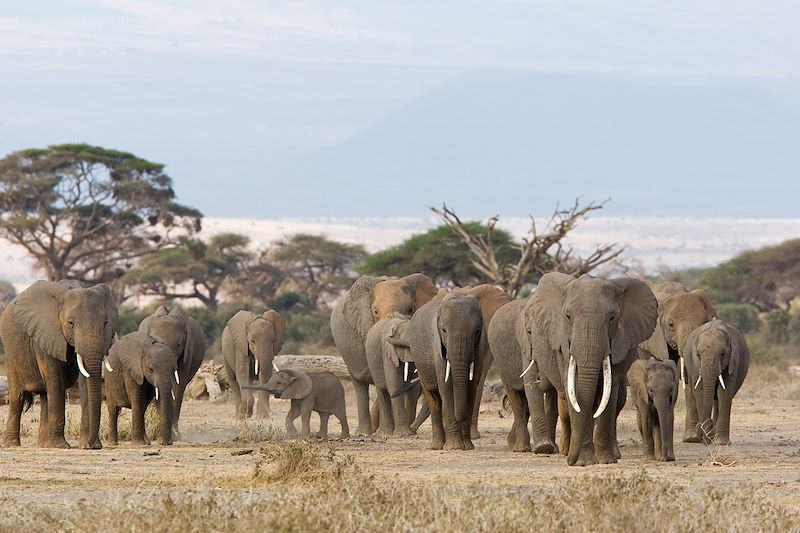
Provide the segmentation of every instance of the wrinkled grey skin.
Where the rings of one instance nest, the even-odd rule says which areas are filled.
[[[696,402],[698,414],[698,423],[696,429],[696,437],[707,443],[712,441],[717,444],[726,445],[730,444],[730,417],[733,398],[740,388],[748,372],[750,359],[750,353],[745,339],[741,332],[732,325],[717,319],[715,319],[693,331],[688,337],[684,351],[685,373],[688,383],[686,388],[692,392]],[[719,382],[720,375],[725,384],[724,389]]]
[[[200,367],[205,356],[206,340],[202,329],[198,322],[192,318],[187,316],[182,309],[161,306],[152,314],[144,319],[140,325],[138,331],[159,339],[170,347],[177,357],[178,373],[181,382],[176,386],[175,393],[176,398],[173,404],[173,440],[180,440],[179,423],[180,413],[185,389]]]
[[[527,303],[526,299],[513,301],[499,308],[490,322],[488,329],[488,341],[514,416],[514,422],[511,430],[507,436],[508,445],[514,452],[531,452],[531,436],[527,428],[528,417],[531,417],[534,446],[532,450],[539,454],[559,453],[555,439],[555,430],[558,417],[557,396],[554,388],[544,390],[540,388],[539,372],[536,363],[520,378],[530,362],[530,355],[525,353],[523,347],[527,346],[524,309]]]
[[[633,363],[627,375],[633,399],[637,408],[637,423],[642,437],[643,457],[650,460],[675,461],[673,444],[674,422],[674,408],[678,397],[679,371],[672,360],[661,361],[653,357],[647,360],[639,359]]]
[[[273,374],[274,359],[280,351],[285,337],[285,323],[279,314],[273,310],[266,311],[260,315],[242,309],[230,319],[223,331],[221,341],[222,347],[223,363],[233,396],[237,418],[247,418],[253,415],[254,399],[252,392],[247,389],[242,390],[240,385],[256,382],[265,384]],[[259,398],[256,415],[260,418],[269,417],[269,393],[259,392]]]
[[[408,382],[416,376],[416,368],[409,347],[393,345],[390,341],[392,337],[405,338],[410,317],[404,315],[392,315],[377,322],[369,331],[365,346],[369,369],[378,393],[378,402],[380,411],[379,424],[376,432],[382,436],[410,436],[417,432],[412,426],[420,391],[418,386],[400,394]],[[408,369],[406,377],[406,364]]]
[[[109,440],[112,445],[118,445],[118,418],[122,407],[131,408],[131,436],[133,445],[150,445],[150,441],[146,434],[144,417],[148,405],[155,399],[159,415],[159,426],[158,441],[159,445],[172,445],[173,395],[177,386],[175,375],[177,368],[177,358],[170,347],[154,338],[137,331],[124,336],[112,346],[107,362],[105,377]]]
[[[64,436],[66,390],[78,380],[79,374],[76,353],[81,354],[84,366],[90,377],[80,377],[81,395],[81,428],[80,447],[86,449],[99,449],[103,447],[99,437],[102,367],[117,328],[118,312],[114,298],[109,288],[102,284],[87,289],[75,280],[63,280],[59,282],[38,281],[21,293],[4,309],[0,323],[0,332],[5,352],[9,389],[8,394],[9,410],[4,439],[4,446],[20,446],[20,419],[23,409],[31,406],[33,392],[40,395],[40,419],[38,441],[39,447],[70,448]]]
[[[413,359],[416,363],[422,389],[431,412],[432,430],[432,449],[475,449],[471,439],[472,411],[476,395],[476,387],[482,370],[478,364],[478,357],[483,335],[483,318],[478,300],[473,296],[442,292],[435,298],[421,307],[411,319],[407,333],[407,338]],[[469,368],[475,362],[472,380],[469,376]],[[449,380],[445,369],[450,362]]]
[[[322,439],[327,439],[328,418],[332,413],[340,422],[342,430],[340,438],[344,439],[349,438],[349,430],[346,415],[344,390],[338,378],[332,373],[328,371],[320,372],[305,372],[293,370],[283,370],[273,374],[265,384],[255,384],[244,386],[244,388],[266,391],[278,398],[291,400],[291,406],[286,419],[286,426],[287,436],[294,437],[298,434],[293,422],[297,417],[301,417],[302,428],[299,435],[306,440],[310,434],[310,418],[312,411],[317,412],[320,418],[320,430],[316,436]]]
[[[543,276],[525,308],[526,342],[523,358],[525,365],[533,358],[538,366],[541,390],[554,388],[558,393],[562,433],[561,452],[567,454],[568,464],[582,466],[598,463],[615,463],[620,456],[616,434],[617,418],[626,401],[625,375],[637,356],[638,345],[650,336],[656,323],[658,308],[656,297],[643,281],[628,278],[609,280],[584,275],[579,278],[559,273],[548,273]],[[603,361],[610,356],[611,381],[609,403],[596,420],[593,416],[600,404],[603,391]],[[580,413],[568,399],[568,369],[570,357],[574,358],[576,367],[575,390]]]
[[[369,405],[369,385],[373,383],[366,356],[365,347],[366,338],[370,328],[378,321],[394,313],[413,315],[418,308],[435,296],[437,291],[432,281],[426,275],[416,273],[402,278],[360,276],[332,310],[330,325],[333,339],[351,375],[357,401],[359,425],[356,432],[361,435],[370,435],[373,429]]]

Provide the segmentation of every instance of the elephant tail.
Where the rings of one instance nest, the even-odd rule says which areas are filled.
[[[391,398],[396,398],[404,394],[410,390],[420,381],[418,376],[407,383],[398,391],[391,395]]]
[[[33,403],[33,393],[31,392],[27,391],[23,392],[23,412],[27,412],[31,407]]]

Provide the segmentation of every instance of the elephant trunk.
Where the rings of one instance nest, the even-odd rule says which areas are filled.
[[[460,336],[452,339],[448,348],[447,357],[450,367],[450,377],[452,384],[453,403],[455,420],[460,423],[471,419],[472,409],[469,400],[469,366],[475,359],[475,343],[466,336]]]
[[[89,425],[88,439],[84,444],[87,449],[102,449],[102,444],[99,437],[102,386],[101,371],[103,355],[84,358],[83,365],[90,376],[87,380],[88,407],[89,411],[88,415]]]
[[[267,350],[262,353],[254,354],[254,374],[258,383],[263,385],[268,381],[273,374],[274,370],[274,354],[271,350]]]
[[[700,376],[702,381],[699,385],[702,389],[701,399],[698,403],[698,418],[700,425],[701,434],[706,440],[713,437],[713,429],[712,412],[717,383],[717,379],[720,374],[719,365],[718,361],[712,357],[706,357],[702,359]]]
[[[659,422],[659,429],[661,437],[661,454],[663,459],[674,460],[673,443],[674,419],[674,406],[666,399],[660,398],[654,402]]]
[[[582,410],[578,413],[574,406],[570,409],[570,422],[571,428],[570,447],[568,457],[568,464],[573,465],[577,463],[582,451],[586,452],[592,448],[593,430],[594,426],[593,409],[600,382],[601,366],[576,365],[575,380],[574,388],[577,401]]]
[[[173,397],[174,391],[171,384],[165,384],[159,388],[159,397],[157,401],[157,406],[159,414],[159,434],[158,441],[160,445],[169,445],[173,443],[172,436],[173,412],[173,406],[174,402]]]

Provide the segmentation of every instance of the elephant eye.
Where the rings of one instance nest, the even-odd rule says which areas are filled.
[[[74,321],[71,319],[68,320],[68,325],[70,328],[74,327]]]
[[[570,312],[566,312],[565,315],[565,317],[567,321],[571,321],[572,319]]]
[[[668,321],[668,327],[673,328],[674,328],[674,324],[671,320],[669,323]]]
[[[613,323],[616,319],[617,318],[615,314],[612,314],[609,318],[609,323]]]

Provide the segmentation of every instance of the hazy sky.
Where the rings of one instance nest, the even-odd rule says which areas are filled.
[[[347,2],[224,0],[3,0],[0,4],[0,155],[29,146],[83,141],[126,150],[167,164],[182,200],[210,214],[235,215],[216,211],[213,197],[193,186],[225,183],[220,192],[257,177],[269,186],[258,193],[273,194],[281,180],[269,174],[271,161],[347,139],[414,98],[471,70],[506,69],[710,75],[780,78],[800,76],[800,5],[796,1],[684,0],[421,1],[351,1]]]

